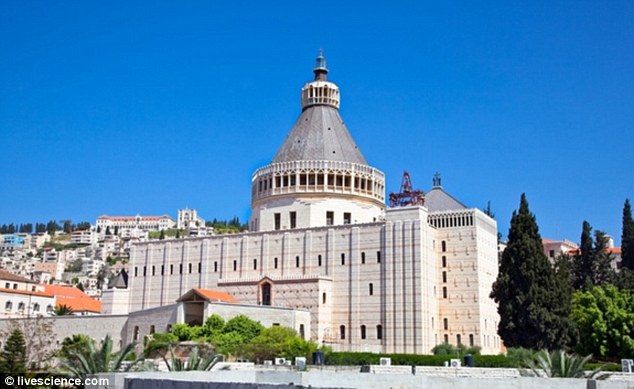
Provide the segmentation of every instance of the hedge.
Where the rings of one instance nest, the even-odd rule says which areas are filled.
[[[460,357],[453,355],[427,355],[405,354],[375,354],[367,352],[331,352],[326,354],[325,359],[326,365],[343,366],[378,365],[380,358],[385,357],[391,358],[392,365],[402,365],[409,366],[413,365],[422,366],[442,366],[451,359],[460,358],[464,365],[464,356]],[[473,355],[475,367],[498,368],[519,368],[519,361],[501,354],[499,355]],[[597,363],[588,363],[585,369],[592,370],[603,365],[603,371],[618,371],[621,365],[613,364],[609,364],[605,365]]]

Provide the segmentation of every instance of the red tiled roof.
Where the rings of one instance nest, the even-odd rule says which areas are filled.
[[[184,301],[188,301],[193,298],[199,297],[206,301],[217,302],[234,303],[238,303],[237,299],[231,295],[229,293],[215,290],[199,288],[194,288],[187,292],[177,300],[179,302]]]
[[[22,282],[34,284],[38,283],[29,279],[12,273],[5,270],[0,269],[0,280],[5,280],[9,281]]]
[[[103,219],[117,221],[135,221],[137,220],[137,216],[111,216],[103,215],[97,218],[98,219]],[[171,219],[171,217],[167,215],[163,215],[161,216],[138,216],[139,220],[142,221],[148,221],[153,220],[151,221],[161,220],[159,219],[167,218]]]
[[[76,287],[67,285],[45,285],[46,292],[56,296],[57,306],[66,305],[74,311],[77,312],[86,312],[101,313],[101,302],[93,299]]]

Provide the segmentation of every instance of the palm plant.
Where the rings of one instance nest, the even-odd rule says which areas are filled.
[[[596,378],[602,367],[600,367],[588,373],[585,372],[584,367],[588,361],[592,358],[592,354],[582,358],[579,356],[571,354],[567,354],[562,350],[557,350],[550,352],[544,350],[537,353],[534,358],[527,358],[524,362],[525,366],[529,368],[533,374],[538,377],[546,377],[550,378],[555,377],[578,378]]]
[[[60,316],[71,315],[75,312],[74,311],[70,306],[64,304],[60,305],[57,305],[53,310],[53,315],[56,316]]]
[[[190,353],[187,360],[185,361],[175,356],[171,347],[169,350],[171,362],[167,360],[164,354],[163,358],[169,371],[209,371],[219,360],[219,355],[212,355],[205,357],[201,357],[199,354],[199,348],[195,347]]]
[[[114,354],[112,351],[113,343],[111,336],[107,335],[99,347],[91,337],[85,347],[69,351],[67,356],[60,361],[59,370],[62,372],[78,378],[84,378],[88,375],[104,372],[114,372],[122,370],[123,364],[134,352],[135,343],[130,343]],[[139,361],[136,360],[126,366],[124,372],[129,370]]]

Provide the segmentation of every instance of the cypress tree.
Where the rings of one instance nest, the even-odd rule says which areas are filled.
[[[622,254],[622,267],[634,270],[634,220],[633,218],[629,199],[626,199],[623,210],[622,235],[621,244]]]
[[[592,281],[593,271],[593,252],[592,229],[588,221],[583,221],[582,227],[582,231],[580,239],[579,251],[575,256],[574,260],[576,277],[575,282],[575,289],[580,290],[589,290],[593,283]]]
[[[614,271],[612,270],[611,263],[613,258],[608,251],[608,236],[602,231],[596,230],[595,235],[593,253],[593,270],[592,279],[593,285],[604,285],[610,282],[614,277]]]
[[[563,284],[557,281],[554,270],[544,252],[535,216],[530,212],[525,194],[521,195],[519,211],[514,211],[511,219],[507,246],[502,255],[498,277],[493,286],[491,296],[498,304],[498,310],[501,319],[498,328],[498,332],[507,347],[522,347],[534,349],[551,349],[560,348],[569,343],[574,335],[572,331],[573,327],[568,318],[571,309],[560,297],[565,291],[559,289]]]

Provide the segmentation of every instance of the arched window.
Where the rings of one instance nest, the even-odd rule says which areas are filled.
[[[22,302],[21,301],[18,305],[18,311],[24,311],[25,307],[25,304]]]
[[[382,339],[383,336],[382,325],[377,325],[376,328],[377,335],[377,339]]]
[[[366,327],[365,325],[361,325],[360,329],[361,335],[361,339],[366,339]]]
[[[40,304],[36,303],[33,306],[33,311],[35,312],[39,312],[40,308]]]
[[[264,282],[261,286],[262,305],[270,306],[271,304],[271,284],[267,282]]]
[[[346,329],[345,325],[341,325],[340,328],[340,339],[345,340],[346,338]]]
[[[7,301],[5,304],[5,310],[11,310],[12,308],[12,303],[11,301]]]

